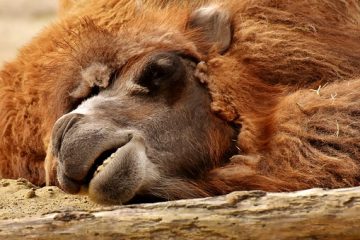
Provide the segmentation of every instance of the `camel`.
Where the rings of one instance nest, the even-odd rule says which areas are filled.
[[[279,0],[174,1],[81,0],[64,2],[60,20],[46,29],[21,50],[16,59],[4,66],[0,74],[0,122],[2,137],[0,141],[0,177],[24,177],[36,184],[56,184],[69,193],[86,192],[94,201],[114,204],[131,202],[137,199],[168,200],[218,195],[237,190],[291,191],[315,187],[334,188],[358,186],[360,182],[360,94],[357,90],[360,86],[360,5],[358,1],[314,0],[303,2]]]

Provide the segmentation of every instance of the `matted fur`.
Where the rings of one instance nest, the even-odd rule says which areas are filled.
[[[225,121],[231,122],[241,129],[238,139],[239,154],[218,162],[217,167],[201,178],[190,182],[164,183],[165,194],[175,198],[206,196],[244,189],[259,189],[273,191],[285,191],[316,187],[340,187],[360,185],[360,91],[360,2],[355,0],[319,0],[297,1],[278,0],[208,1],[167,1],[89,0],[85,1],[73,1],[72,6],[66,5],[62,19],[45,30],[27,46],[21,50],[16,60],[5,65],[0,74],[0,177],[24,177],[39,185],[46,183],[43,163],[49,143],[49,135],[56,119],[70,110],[73,103],[69,93],[75,88],[81,68],[96,60],[111,59],[121,55],[126,62],[126,54],[153,49],[162,49],[169,44],[187,50],[207,63],[207,85],[212,97],[212,109]],[[197,50],[209,47],[197,32],[186,28],[188,17],[198,7],[210,2],[218,4],[232,15],[233,39],[229,50],[222,56],[214,49],[207,55]],[[116,52],[107,46],[123,46]],[[185,196],[181,189],[189,188],[189,194]],[[51,160],[50,150],[46,157]]]

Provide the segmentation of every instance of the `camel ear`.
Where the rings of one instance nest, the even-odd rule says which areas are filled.
[[[226,52],[230,46],[232,36],[231,25],[230,17],[228,12],[220,7],[215,5],[209,5],[211,6],[202,7],[196,10],[191,14],[187,24],[187,29],[198,29],[200,32],[202,40],[205,40],[208,46],[216,46],[219,53],[222,54]],[[208,53],[209,49],[208,47],[202,47],[205,49],[199,49],[204,53]]]

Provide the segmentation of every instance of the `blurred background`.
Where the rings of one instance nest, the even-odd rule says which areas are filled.
[[[0,68],[5,61],[11,61],[16,55],[18,47],[19,48],[25,44],[43,28],[55,19],[58,5],[58,0],[0,0]]]

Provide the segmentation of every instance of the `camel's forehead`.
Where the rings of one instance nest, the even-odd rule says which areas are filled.
[[[129,31],[122,31],[117,34],[118,40],[118,44],[116,47],[119,53],[119,57],[125,62],[135,57],[140,55],[144,55],[148,53],[159,51],[176,51],[186,53],[197,56],[197,51],[195,46],[182,34],[178,32],[157,31],[151,32],[150,31],[146,32],[138,33],[131,31],[133,29],[126,29]]]
[[[60,51],[62,56],[75,57],[84,69],[95,61],[102,62],[107,62],[112,61],[117,67],[125,65],[129,61],[148,54],[152,52],[167,51],[177,52],[192,56],[195,58],[201,58],[195,45],[185,31],[181,31],[181,29],[161,27],[138,27],[138,25],[130,25],[115,32],[112,32],[105,27],[96,25],[96,23],[92,21],[85,23],[79,21],[75,31],[74,28],[64,31],[68,35],[62,40],[54,40],[57,42],[62,41]]]

